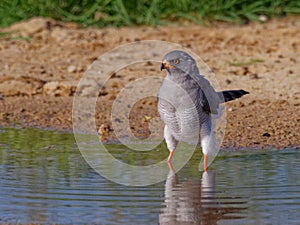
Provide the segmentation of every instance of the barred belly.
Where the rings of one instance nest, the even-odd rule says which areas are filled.
[[[165,124],[167,125],[168,129],[174,138],[179,141],[194,144],[199,141],[200,134],[200,130],[201,126],[205,125],[210,118],[208,114],[202,112],[201,108],[198,103],[192,106],[194,107],[187,108],[183,108],[175,110],[168,107],[161,102],[159,109],[160,113]]]

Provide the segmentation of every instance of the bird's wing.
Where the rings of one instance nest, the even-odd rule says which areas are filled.
[[[200,86],[199,96],[200,98],[200,103],[202,107],[203,111],[207,113],[218,114],[218,112],[217,110],[221,101],[220,97],[211,85],[210,82],[201,75],[199,75],[197,76],[199,81],[198,83]]]

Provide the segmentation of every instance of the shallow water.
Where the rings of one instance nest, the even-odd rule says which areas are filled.
[[[0,129],[0,223],[84,224],[188,224],[299,224],[300,212],[300,150],[288,150],[274,151],[274,150],[222,152],[213,163],[208,173],[198,172],[198,165],[201,154],[198,149],[188,164],[177,174],[170,171],[164,182],[145,187],[130,187],[117,184],[105,179],[99,175],[85,162],[77,148],[73,135],[59,132],[30,129],[19,130],[13,129]],[[128,151],[120,146],[109,146],[119,156]],[[155,154],[165,158],[167,151],[163,145]]]

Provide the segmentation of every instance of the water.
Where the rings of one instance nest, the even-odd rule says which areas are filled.
[[[18,130],[12,129],[1,129],[0,134],[0,223],[85,224],[211,224],[299,224],[300,214],[300,150],[285,150],[277,151],[273,150],[224,152],[220,154],[211,167],[209,173],[203,173],[198,171],[199,150],[195,153],[191,160],[179,173],[175,174],[170,170],[164,182],[145,187],[130,187],[117,184],[107,180],[96,173],[84,160],[77,149],[73,136],[69,134],[51,131],[42,131],[31,129]],[[118,155],[126,151],[120,146],[109,146],[116,149]],[[156,152],[164,157],[167,153],[165,149]]]

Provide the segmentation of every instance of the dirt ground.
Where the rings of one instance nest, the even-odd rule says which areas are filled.
[[[18,23],[1,30],[0,43],[0,126],[5,127],[38,127],[50,129],[72,130],[72,108],[73,98],[77,83],[92,62],[104,53],[122,44],[144,40],[162,40],[178,43],[198,54],[214,72],[222,90],[229,89],[244,89],[251,93],[242,98],[226,104],[227,124],[225,136],[222,147],[235,149],[240,148],[292,148],[300,146],[300,73],[300,22],[299,17],[288,17],[273,20],[263,23],[252,23],[245,25],[216,24],[211,27],[189,24],[175,25],[162,27],[104,28],[106,29],[82,28],[75,24],[67,24],[48,19],[36,18]],[[111,125],[110,117],[111,107],[118,93],[124,85],[138,78],[141,73],[129,68],[118,72],[111,77],[100,94],[97,104],[96,123],[98,127]],[[148,98],[140,101],[134,106],[130,115],[130,128],[136,136],[145,137],[149,134],[149,118],[153,118],[158,116],[155,98]],[[143,77],[156,73],[163,77],[158,64],[147,63],[143,67]],[[113,137],[115,132],[109,131],[109,137]]]

